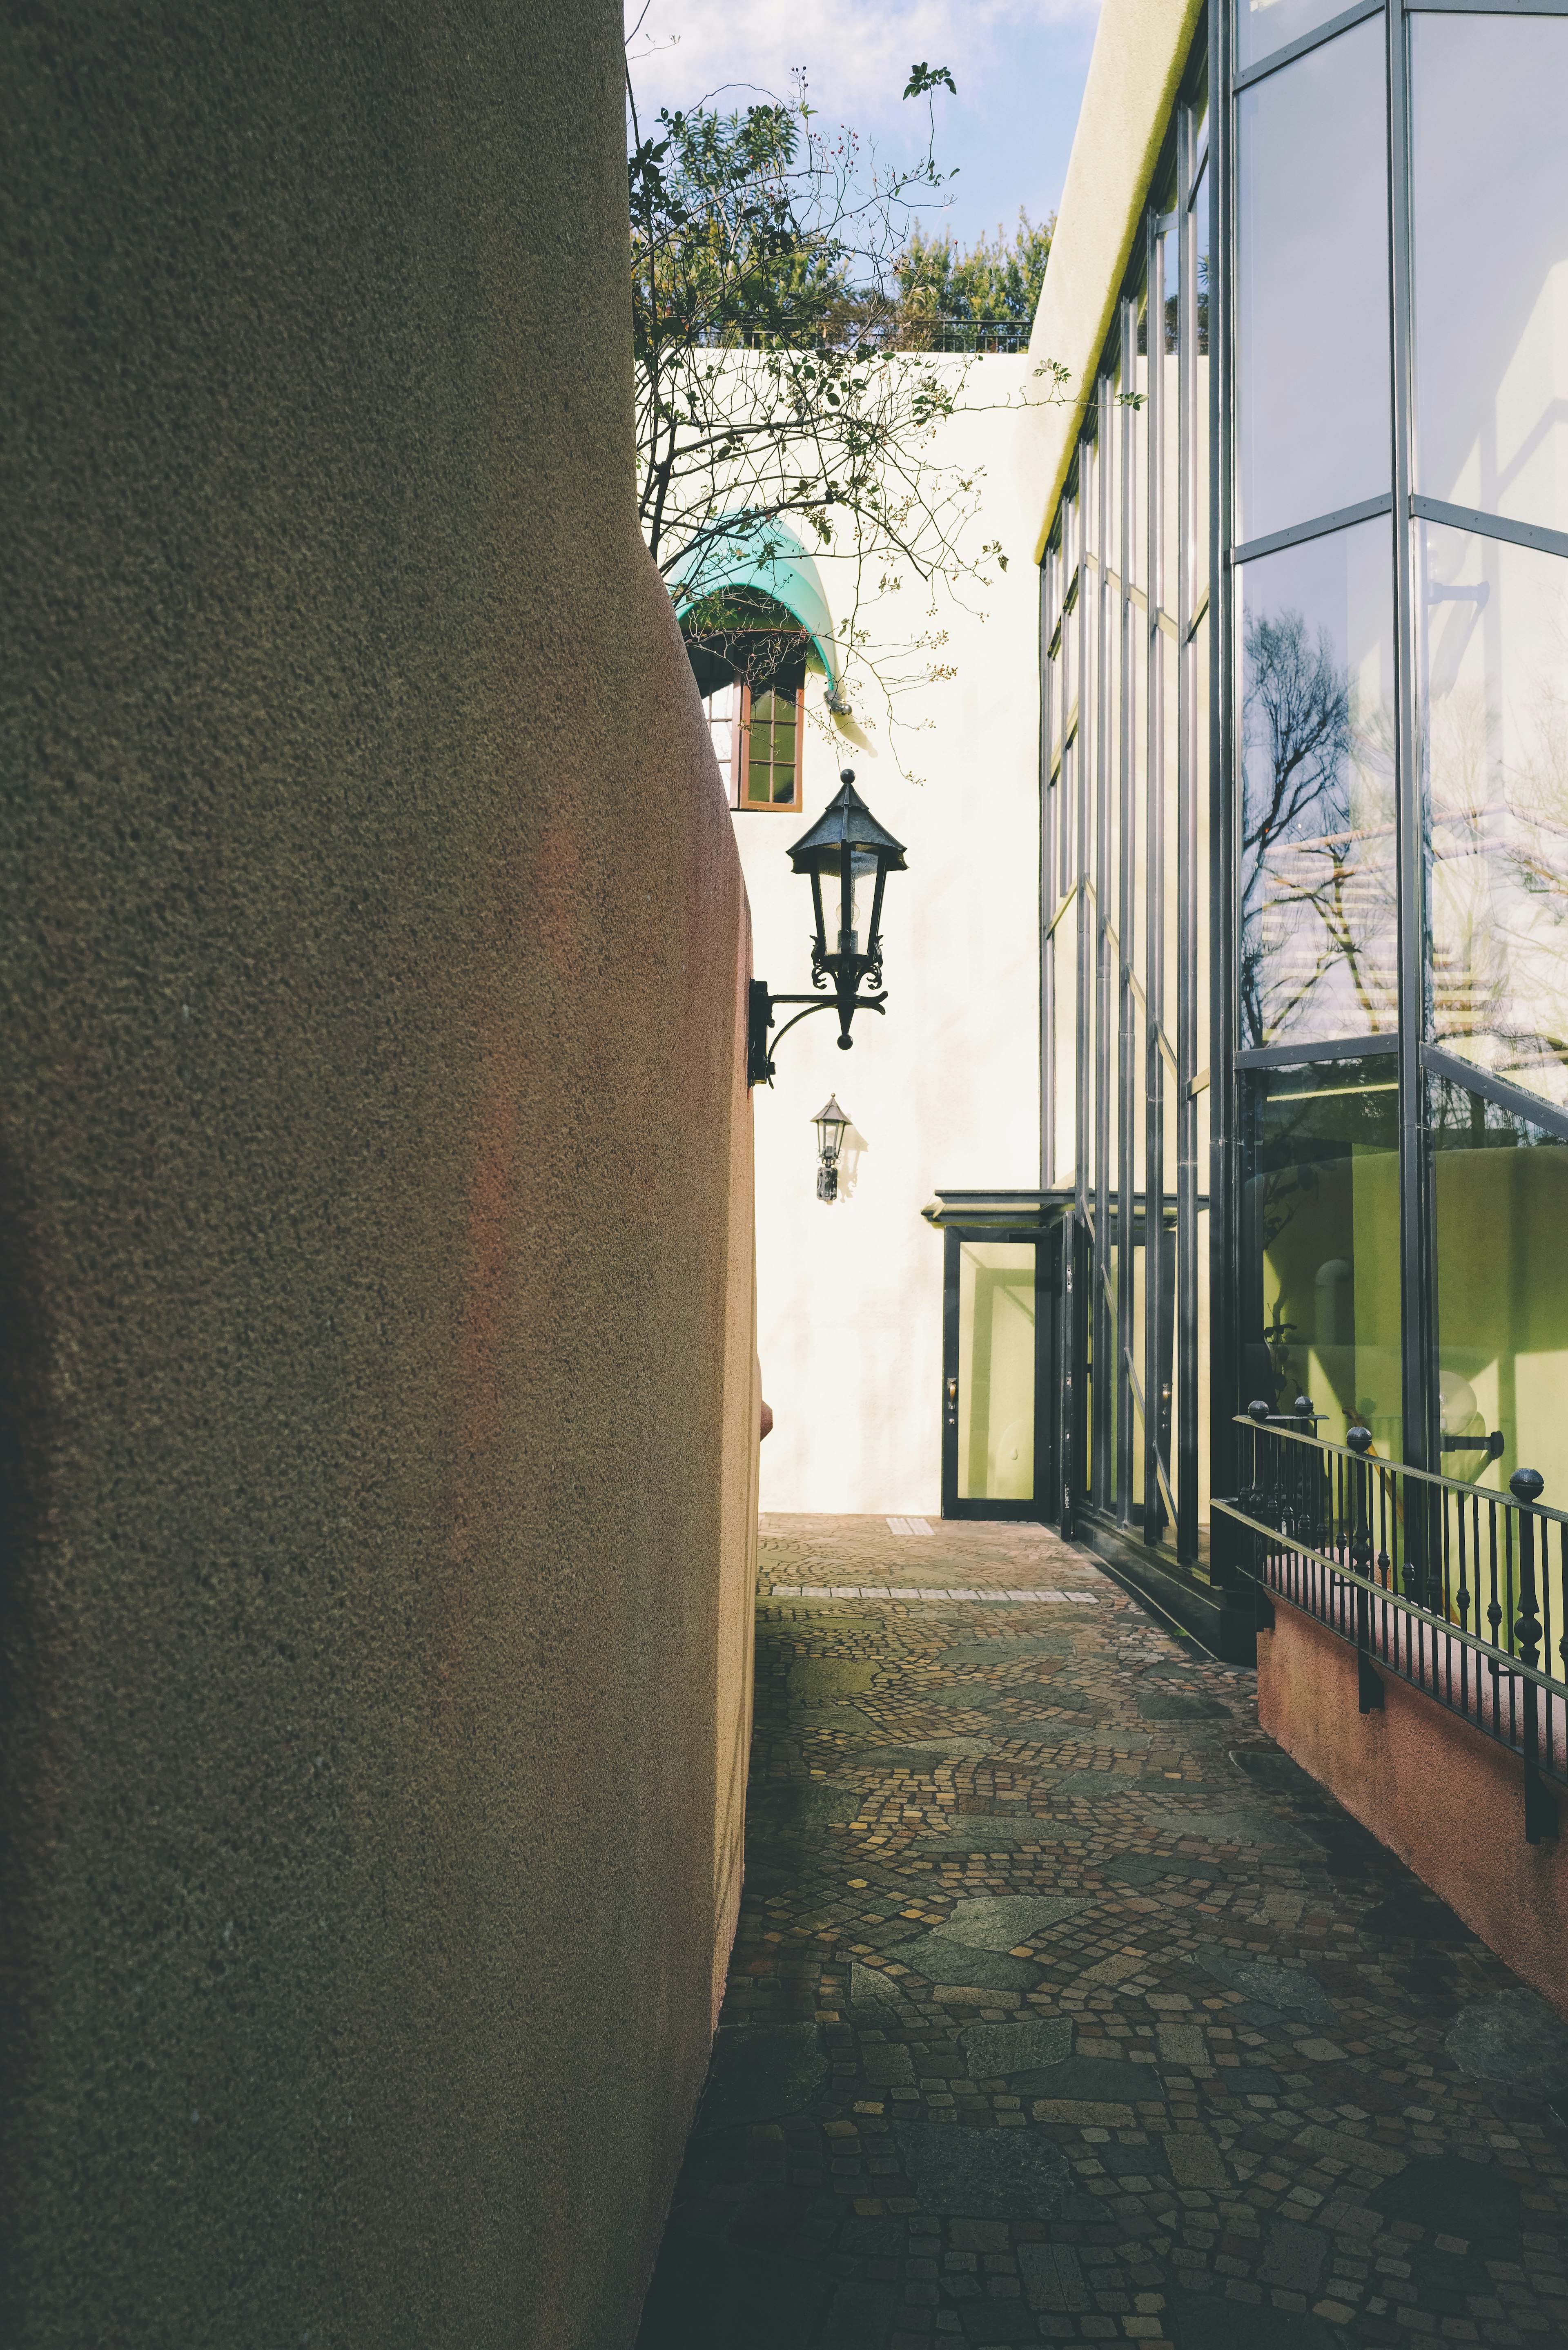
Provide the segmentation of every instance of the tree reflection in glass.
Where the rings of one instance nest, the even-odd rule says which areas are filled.
[[[1243,650],[1239,975],[1241,1043],[1244,1047],[1392,1032],[1397,1021],[1390,553],[1388,525],[1379,520],[1248,564],[1241,574]]]
[[[1434,1038],[1450,1051],[1560,1105],[1568,1104],[1568,563],[1555,556],[1434,525],[1421,531],[1424,629],[1422,660],[1431,874],[1428,896]]]

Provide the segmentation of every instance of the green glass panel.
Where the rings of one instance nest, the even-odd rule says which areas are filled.
[[[1257,1073],[1250,1081],[1248,1149],[1243,1192],[1242,1402],[1261,1399],[1287,1410],[1299,1392],[1311,1397],[1322,1434],[1337,1443],[1357,1419],[1371,1429],[1378,1454],[1402,1459],[1402,1334],[1399,1272],[1398,1094],[1392,1055]]]
[[[1545,1478],[1544,1501],[1560,1508],[1568,1501],[1568,1144],[1461,1086],[1435,1078],[1428,1081],[1436,1218],[1439,1404],[1446,1473],[1499,1490],[1519,1466],[1535,1469]],[[1479,1440],[1496,1431],[1503,1438],[1501,1458],[1493,1459]]]
[[[957,1493],[961,1499],[1028,1501],[1033,1498],[1035,1315],[1034,1243],[977,1241],[960,1245],[960,1344]]]

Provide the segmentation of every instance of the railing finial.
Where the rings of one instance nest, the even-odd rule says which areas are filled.
[[[1521,1466],[1512,1473],[1509,1482],[1511,1492],[1521,1503],[1527,1506],[1538,1500],[1544,1489],[1544,1480],[1540,1471]]]
[[[1359,1423],[1349,1428],[1346,1432],[1345,1442],[1347,1449],[1364,1457],[1370,1450],[1373,1442],[1372,1431],[1363,1424]]]

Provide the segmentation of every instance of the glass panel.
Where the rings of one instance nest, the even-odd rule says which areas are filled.
[[[1209,732],[1210,642],[1209,619],[1206,613],[1196,630],[1191,653],[1190,689],[1193,699],[1195,755],[1193,777],[1197,842],[1196,867],[1196,1063],[1199,1072],[1210,1066],[1210,735]],[[1208,1181],[1206,1166],[1201,1166],[1200,1184]]]
[[[1193,1374],[1197,1422],[1197,1451],[1198,1517],[1199,1531],[1200,1571],[1207,1574],[1210,1517],[1211,1434],[1210,1422],[1211,1388],[1210,1353],[1210,1230],[1208,1208],[1201,1208],[1198,1216],[1196,1253],[1197,1323],[1196,1353]],[[1199,1188],[1207,1185],[1207,1132],[1200,1141]]]
[[[1147,578],[1148,393],[1149,379],[1147,343],[1147,302],[1141,288],[1135,302],[1137,319],[1131,391],[1135,403],[1133,424],[1135,484],[1131,575],[1135,585],[1147,592]]]
[[[1060,920],[1046,950],[1052,956],[1054,1035],[1054,1181],[1062,1187],[1075,1183],[1076,1166],[1077,1000],[1077,938],[1078,905],[1075,901]]]
[[[1149,1252],[1145,1245],[1132,1250],[1132,1273],[1134,1288],[1131,1346],[1134,1387],[1132,1390],[1129,1502],[1135,1510],[1142,1507],[1145,1486],[1145,1434],[1149,1396],[1145,1362],[1147,1281],[1146,1266]]]
[[[1173,619],[1178,612],[1180,570],[1179,502],[1179,239],[1174,228],[1158,241],[1162,285],[1164,320],[1160,430],[1161,452],[1161,573],[1158,588],[1159,605]],[[1174,704],[1167,723],[1175,725]]]
[[[1196,612],[1208,588],[1210,560],[1210,515],[1209,477],[1210,456],[1209,422],[1210,172],[1204,170],[1194,202],[1195,331],[1194,411],[1191,437],[1193,471],[1193,577],[1191,609]]]
[[[1380,20],[1368,20],[1242,93],[1239,105],[1238,391],[1240,540],[1256,538],[1387,491],[1390,480],[1390,349],[1384,29]]]
[[[732,786],[732,767],[734,709],[737,688],[731,682],[715,689],[708,699],[708,712],[711,735],[722,785],[728,797]]]
[[[1340,15],[1346,0],[1236,0],[1236,66],[1239,70],[1258,62]]]
[[[1336,1443],[1358,1417],[1370,1428],[1380,1456],[1402,1459],[1397,1079],[1392,1055],[1272,1071],[1251,1076],[1242,1207],[1242,1399],[1289,1409],[1299,1392],[1310,1396],[1321,1432]]]
[[[1501,1490],[1520,1465],[1538,1470],[1546,1481],[1544,1501],[1561,1509],[1568,1496],[1568,1145],[1458,1085],[1429,1081],[1438,1264],[1439,1402],[1445,1474]],[[1502,1437],[1501,1457],[1493,1459],[1483,1440],[1495,1430]]]
[[[1432,868],[1429,898],[1434,1036],[1452,1051],[1562,1105],[1568,1104],[1568,564],[1557,557],[1437,525],[1421,526],[1422,676]]]
[[[1138,983],[1147,989],[1147,684],[1148,664],[1147,619],[1142,604],[1135,606],[1132,618],[1130,667],[1132,738],[1130,747],[1133,778],[1132,814],[1133,834],[1133,902],[1127,943],[1129,960]]]
[[[1033,1496],[1035,1317],[1035,1250],[1033,1243],[961,1242],[957,1496],[969,1500],[1030,1501]]]
[[[747,802],[758,805],[789,805],[794,796],[795,697],[793,691],[772,690],[753,696],[746,793]]]
[[[1164,879],[1161,909],[1164,932],[1163,1028],[1168,1045],[1174,1050],[1177,1031],[1179,910],[1179,660],[1174,637],[1161,629],[1157,643],[1163,671],[1163,825]]]
[[[1568,531],[1568,208],[1563,117],[1568,78],[1568,18],[1418,14],[1412,24],[1412,204],[1415,279],[1417,486],[1437,499]]]
[[[1244,1047],[1390,1032],[1397,1025],[1391,533],[1380,518],[1249,563],[1237,572],[1243,642],[1242,798],[1241,859],[1240,1040]]]

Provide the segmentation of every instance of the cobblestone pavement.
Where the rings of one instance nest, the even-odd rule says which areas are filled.
[[[1090,1561],[1038,1527],[764,1518],[747,1881],[721,2029],[639,2336],[639,2350],[895,2350],[1128,2340],[1204,2350],[1325,2350],[1355,2344],[1568,2344],[1568,2032],[1449,1911],[1259,1731],[1251,1673],[1221,1666],[1158,1626]],[[1491,1822],[1455,1819],[1456,1836],[1493,1833]],[[844,1596],[774,1596],[778,1585]]]

